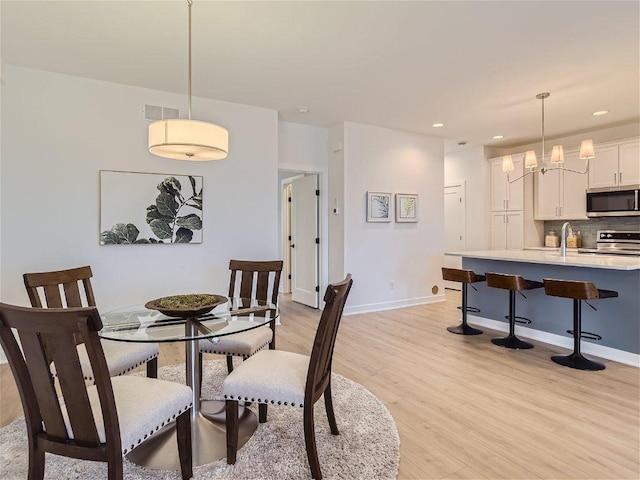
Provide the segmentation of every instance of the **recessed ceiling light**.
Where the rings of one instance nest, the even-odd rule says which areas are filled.
[[[502,135],[496,135],[491,138],[498,140],[498,139],[502,139],[505,137]]]
[[[593,112],[592,116],[599,116],[608,114],[610,112],[607,110],[603,110],[599,111]]]
[[[444,124],[442,123],[436,123],[432,124],[432,127],[436,128],[440,128],[444,126]]]
[[[309,108],[307,107],[298,107],[298,112],[301,113],[307,113],[309,112]]]

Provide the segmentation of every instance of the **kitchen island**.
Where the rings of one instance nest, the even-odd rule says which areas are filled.
[[[632,256],[569,253],[564,259],[555,251],[525,250],[493,250],[488,251],[453,252],[446,255],[462,256],[462,268],[470,269],[479,274],[492,272],[523,275],[526,279],[539,281],[550,278],[593,282],[598,288],[617,291],[620,297],[590,301],[596,311],[584,305],[582,311],[582,329],[603,336],[601,341],[582,339],[583,352],[638,366],[640,355],[640,258]],[[529,319],[533,322],[525,327],[517,324],[516,331],[519,336],[530,338],[572,349],[572,336],[565,331],[572,328],[573,302],[569,299],[546,296],[543,288],[523,292],[526,298],[516,295],[516,314]],[[470,288],[468,292],[468,305],[480,308],[480,313],[469,316],[469,322],[503,331],[509,330],[505,316],[508,312],[508,295],[506,291],[487,287],[485,282],[473,284],[477,291]]]

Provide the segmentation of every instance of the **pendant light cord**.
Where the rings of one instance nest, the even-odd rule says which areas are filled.
[[[191,105],[192,89],[191,85],[192,83],[191,66],[192,62],[191,58],[192,56],[191,49],[192,51],[191,39],[192,35],[191,30],[192,29],[191,24],[192,15],[191,14],[192,0],[187,0],[188,8],[188,32],[189,36],[188,41],[188,119],[191,120]]]

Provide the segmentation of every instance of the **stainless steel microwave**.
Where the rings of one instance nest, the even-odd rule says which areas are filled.
[[[639,216],[639,196],[640,186],[631,186],[616,189],[606,188],[591,189],[587,190],[586,199],[586,208],[588,217],[625,216]]]

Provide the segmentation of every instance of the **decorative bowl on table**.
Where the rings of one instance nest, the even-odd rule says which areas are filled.
[[[146,308],[156,310],[167,316],[172,317],[187,318],[196,317],[207,313],[217,306],[225,303],[228,301],[227,297],[211,294],[187,294],[185,295],[178,295],[163,297],[149,301],[145,305]]]

